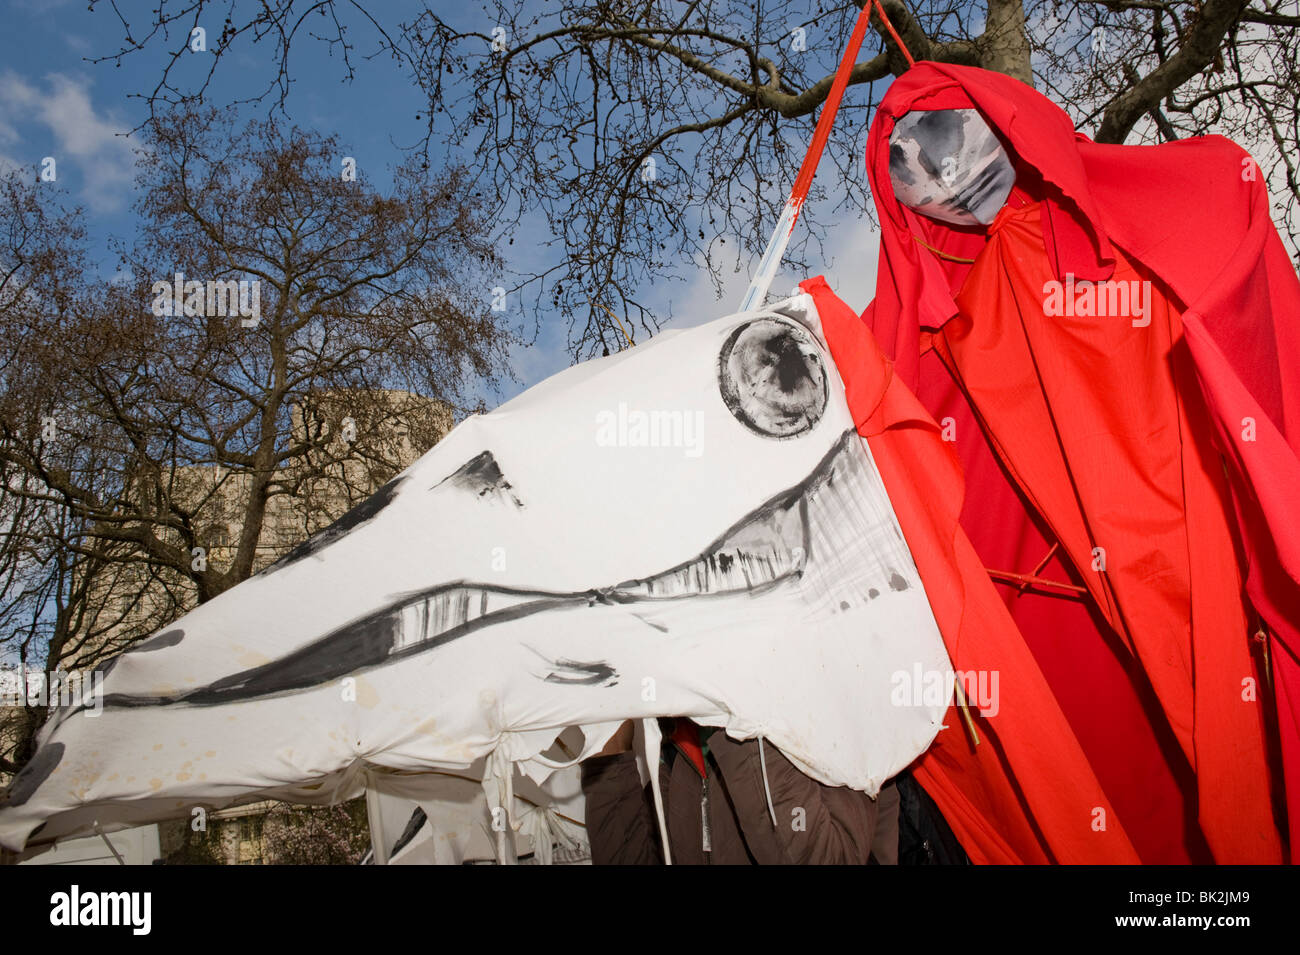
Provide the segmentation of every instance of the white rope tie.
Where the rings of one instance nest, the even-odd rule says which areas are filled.
[[[661,746],[661,736],[657,719],[652,717],[641,720],[645,747],[645,755],[648,766],[658,825],[662,841],[664,863],[668,866],[672,864],[659,769]]]
[[[764,785],[764,791],[769,812],[774,829],[778,828],[777,821],[772,800],[768,778],[764,747],[764,740],[762,736],[758,736],[758,740],[760,757],[760,763]]]

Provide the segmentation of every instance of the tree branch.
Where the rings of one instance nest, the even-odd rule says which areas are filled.
[[[1185,82],[1212,63],[1228,30],[1236,23],[1250,0],[1206,0],[1194,22],[1186,29],[1178,51],[1111,102],[1106,109],[1096,137],[1098,143],[1122,143],[1140,117],[1158,106],[1161,101]]]

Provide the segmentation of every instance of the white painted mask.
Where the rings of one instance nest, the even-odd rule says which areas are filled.
[[[1001,143],[980,114],[973,109],[926,110],[913,110],[898,119],[890,135],[890,177],[896,199],[916,211],[937,220],[961,226],[989,225],[1007,200],[1015,180],[1015,171]]]

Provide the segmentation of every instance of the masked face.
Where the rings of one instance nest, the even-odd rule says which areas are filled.
[[[962,226],[989,225],[1005,203],[1015,180],[1014,168],[1000,142],[979,113],[973,109],[912,111],[897,120],[890,137],[890,175],[895,195],[901,203],[933,219]]]

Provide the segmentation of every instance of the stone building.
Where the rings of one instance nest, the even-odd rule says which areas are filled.
[[[440,440],[453,427],[452,409],[445,403],[396,390],[370,390],[363,392],[317,394],[293,408],[290,415],[290,445],[315,445],[295,463],[278,470],[272,479],[277,492],[268,500],[252,570],[257,572],[361,502]],[[168,624],[198,604],[194,586],[184,575],[139,561],[124,563],[105,576],[93,598],[99,628],[86,643],[100,650],[128,644]],[[193,558],[228,568],[243,530],[250,475],[214,466],[185,466],[168,475],[172,500],[189,502],[197,532]],[[276,804],[263,802],[205,814],[200,829],[192,818],[161,824],[158,840],[164,860],[258,865],[269,860],[264,857],[263,817]],[[78,668],[74,658],[67,669]]]

